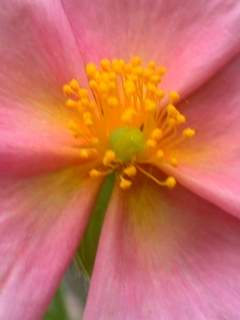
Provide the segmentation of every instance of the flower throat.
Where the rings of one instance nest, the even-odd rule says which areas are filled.
[[[176,91],[165,92],[160,86],[163,77],[166,71],[166,67],[158,66],[153,60],[144,65],[139,57],[135,56],[129,62],[122,59],[102,59],[99,66],[92,63],[87,64],[85,69],[88,81],[86,87],[81,85],[79,81],[74,79],[62,87],[66,98],[66,107],[72,110],[75,118],[68,125],[75,137],[80,140],[83,146],[79,150],[79,154],[82,159],[92,165],[88,175],[92,178],[100,178],[114,171],[117,172],[120,188],[125,190],[131,187],[137,173],[145,175],[159,185],[172,188],[177,184],[174,176],[167,176],[164,180],[160,180],[149,172],[148,168],[152,166],[162,167],[168,165],[176,167],[179,161],[173,156],[173,151],[170,146],[187,138],[195,136],[195,130],[186,126],[186,117],[177,109],[176,104],[181,98]]]

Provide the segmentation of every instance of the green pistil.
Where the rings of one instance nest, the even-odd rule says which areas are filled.
[[[143,133],[137,128],[126,127],[122,127],[115,130],[111,133],[110,138],[110,146],[111,148],[115,153],[118,159],[123,162],[127,162],[131,160],[134,156],[140,153],[144,150],[145,141]]]

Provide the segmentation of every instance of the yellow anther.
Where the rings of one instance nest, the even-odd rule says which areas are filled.
[[[171,91],[169,94],[170,101],[171,103],[175,103],[179,101],[180,100],[180,96],[178,92],[175,91]]]
[[[96,145],[99,144],[99,139],[95,137],[94,136],[91,140],[92,144]]]
[[[148,82],[147,85],[148,92],[149,91],[153,93],[156,93],[157,89],[156,85],[152,84],[154,83]]]
[[[117,77],[115,72],[109,72],[108,75],[110,81],[115,81]]]
[[[89,77],[93,77],[95,74],[97,70],[96,65],[92,63],[88,63],[86,66],[86,73],[88,76]]]
[[[127,74],[131,73],[132,69],[132,65],[130,63],[126,63],[125,65],[124,63],[123,69],[126,74]]]
[[[116,161],[116,156],[114,151],[110,150],[107,150],[104,155],[103,160],[103,164],[106,166],[112,165],[111,164],[115,159]]]
[[[83,113],[83,120],[85,125],[89,126],[93,125],[92,114],[90,112],[87,112]]]
[[[122,177],[120,177],[120,183],[119,185],[121,189],[126,190],[130,188],[132,184],[133,183],[129,180]]]
[[[162,66],[160,66],[157,71],[157,72],[160,76],[164,75],[167,71],[166,67]]]
[[[146,146],[152,148],[156,147],[157,143],[156,140],[152,139],[148,139],[146,142]]]
[[[135,93],[136,90],[134,82],[130,80],[126,80],[125,84],[124,88],[125,86],[125,90],[127,95],[131,95],[131,94]]]
[[[132,177],[136,175],[137,171],[135,166],[133,165],[131,165],[129,166],[123,170],[123,173],[129,177]]]
[[[112,91],[116,89],[116,83],[114,81],[110,81],[108,85],[109,85],[109,90]]]
[[[89,87],[94,90],[97,90],[98,86],[97,82],[94,80],[90,80],[89,83]]]
[[[149,61],[148,66],[148,68],[153,69],[157,68],[156,67],[156,65],[155,61],[151,60],[153,61]]]
[[[77,123],[76,122],[71,120],[71,121],[68,122],[68,127],[74,134],[78,133],[79,128],[78,127]]]
[[[147,69],[144,69],[143,74],[144,78],[149,79],[153,74],[153,70],[149,68],[145,68]]]
[[[173,156],[170,160],[170,164],[175,167],[178,165],[178,162],[176,158],[174,157]]]
[[[117,73],[121,73],[123,69],[124,65],[124,61],[120,59],[114,59],[112,60],[112,64],[113,70]]]
[[[145,110],[151,112],[155,111],[157,106],[155,101],[150,99],[146,99],[144,105],[145,103]]]
[[[163,150],[159,149],[156,154],[156,157],[159,159],[163,159],[164,155],[164,154]]]
[[[184,129],[182,133],[184,137],[189,138],[193,137],[194,135],[195,137],[196,131],[194,129],[190,128],[185,128],[187,129]]]
[[[87,126],[92,126],[93,124],[93,123],[92,119],[88,118],[86,119],[84,119],[84,124]]]
[[[90,102],[88,98],[82,98],[81,101],[81,105],[84,107],[89,107],[90,106]]]
[[[72,99],[67,99],[65,103],[66,106],[70,108],[74,108],[78,107],[78,102]]]
[[[151,138],[155,140],[157,140],[161,139],[162,135],[162,130],[158,128],[155,128],[152,132],[151,134]]]
[[[76,79],[72,79],[69,84],[72,89],[74,90],[78,90],[79,88],[79,84],[77,80]]]
[[[80,149],[80,157],[83,159],[87,159],[89,157],[89,153],[87,149]]]
[[[174,188],[176,185],[176,179],[174,177],[170,176],[165,180],[165,185],[170,189]]]
[[[133,66],[137,66],[141,64],[142,62],[141,58],[138,56],[134,56],[133,58],[132,56],[131,62]]]
[[[109,87],[108,83],[102,81],[102,83],[101,81],[98,88],[101,93],[107,93],[109,89]]]
[[[109,59],[102,59],[100,63],[102,68],[105,70],[107,70],[107,71],[111,69],[111,63]]]
[[[109,80],[109,72],[103,72],[99,75],[101,75],[101,80],[104,82],[108,82]]]
[[[178,115],[177,113],[176,119],[179,124],[182,124],[186,122],[186,117],[183,115],[179,113]]]
[[[138,80],[138,76],[137,75],[132,73],[132,75],[131,73],[128,77],[128,80],[132,81],[133,83],[137,81]]]
[[[71,89],[70,85],[66,84],[63,86],[63,93],[67,96],[71,95],[73,92],[72,87]]]
[[[156,84],[160,83],[161,79],[161,76],[157,74],[153,74],[150,78],[150,81],[154,83],[155,84]]]
[[[91,77],[98,82],[101,81],[101,75],[99,71],[96,71],[94,75]]]
[[[172,117],[177,115],[178,113],[178,112],[174,105],[170,104],[168,104],[166,108],[169,116],[173,116]]]
[[[92,178],[97,178],[103,176],[103,173],[100,171],[95,169],[91,169],[89,173],[89,176]]]
[[[80,88],[78,91],[78,95],[82,98],[84,98],[88,97],[88,90],[84,88]]]
[[[113,96],[110,96],[107,100],[108,105],[111,107],[117,107],[119,104],[119,102],[117,98]]]
[[[136,114],[136,112],[133,108],[129,108],[127,109],[123,112],[123,113],[121,117],[121,120],[126,123],[131,123],[135,114]]]
[[[157,89],[156,92],[157,97],[160,99],[162,99],[164,97],[165,93],[162,89]]]
[[[133,71],[134,75],[139,76],[141,76],[143,73],[143,68],[140,66],[136,66],[138,67],[134,67]]]
[[[176,125],[177,123],[176,119],[172,118],[170,118],[167,120],[167,124],[171,127],[177,126]]]

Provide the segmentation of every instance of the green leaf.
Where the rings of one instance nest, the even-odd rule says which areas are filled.
[[[63,288],[59,288],[56,293],[53,299],[45,316],[44,315],[44,320],[68,320],[69,318],[65,307],[64,300],[64,295]]]
[[[97,250],[98,244],[103,223],[106,211],[113,191],[115,180],[115,172],[106,177],[103,183],[100,191],[97,198],[95,206],[91,214],[90,219],[84,234],[83,238],[77,251],[76,258],[77,265],[83,270],[88,277],[90,277],[92,273],[93,268]]]

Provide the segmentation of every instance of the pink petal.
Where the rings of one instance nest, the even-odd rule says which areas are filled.
[[[240,58],[235,60],[207,84],[200,89],[193,97],[189,98],[187,104],[182,106],[182,110],[187,116],[189,125],[196,129],[197,134],[190,143],[183,144],[177,148],[175,155],[179,160],[179,167],[175,170],[170,170],[178,179],[181,183],[208,200],[228,211],[240,217],[240,143],[240,127],[239,123],[240,115],[240,92],[239,88],[240,78]]]
[[[1,43],[0,54],[1,61],[0,80],[0,88],[1,96],[5,95],[14,99],[35,103],[36,101],[44,107],[48,107],[53,108],[62,98],[62,94],[61,89],[63,84],[81,73],[82,67],[81,57],[73,35],[71,31],[71,27],[62,7],[61,2],[57,0],[47,1],[43,0],[35,1],[2,0],[1,2],[0,15],[0,39]]]
[[[0,318],[10,320],[22,319],[26,320],[41,319],[60,281],[63,274],[70,262],[78,245],[98,188],[94,182],[82,181],[78,171],[70,169],[61,173],[23,180],[1,179],[1,187],[0,196],[1,200],[0,211],[0,255],[1,259],[0,268]]]
[[[62,85],[82,72],[82,64],[77,45],[73,36],[69,22],[62,8],[60,1],[28,1],[2,0],[0,11],[0,58],[1,62],[0,75],[0,173],[28,175],[48,170],[53,170],[79,161],[79,153],[75,147],[76,143],[68,127],[68,123],[74,119],[74,115],[66,110],[64,106],[64,96],[62,92]]]
[[[240,315],[239,301],[240,289],[240,278],[239,274],[240,262],[239,250],[240,240],[240,225],[238,220],[228,215],[224,212],[181,187],[175,189],[171,191],[161,189],[145,179],[140,179],[134,183],[132,190],[121,192],[115,189],[115,194],[110,206],[103,229],[91,284],[84,320],[121,320],[144,319],[153,320],[165,319],[172,320],[198,320],[209,319],[213,320],[226,319],[230,320],[239,319]]]
[[[183,1],[173,0],[168,1],[158,0],[134,0],[130,1],[96,0],[91,1],[63,0],[65,9],[76,35],[82,54],[86,61],[107,57],[121,57],[125,58],[136,54],[142,56],[144,60],[155,59],[160,63],[165,64],[169,70],[165,85],[169,88],[174,88],[185,94],[190,92],[208,78],[238,52],[240,48],[239,36],[240,32],[240,5],[239,1],[229,0],[198,1],[192,0]]]
[[[5,99],[5,104],[0,107],[0,173],[6,175],[19,175],[23,176],[37,174],[41,172],[49,171],[68,166],[72,164],[78,164],[82,162],[79,155],[79,148],[83,143],[74,137],[67,125],[73,117],[67,115],[61,120],[62,124],[58,119],[59,113],[54,113],[50,115],[38,108],[28,108],[29,106],[17,103],[10,102]]]

